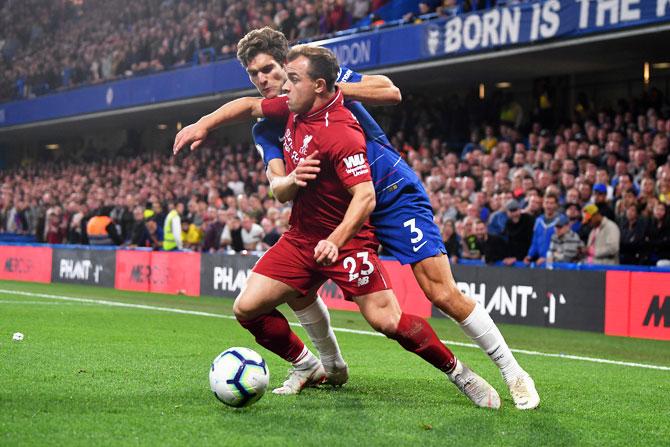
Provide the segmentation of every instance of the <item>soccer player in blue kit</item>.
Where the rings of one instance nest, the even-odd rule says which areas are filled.
[[[358,121],[366,134],[367,152],[376,194],[376,206],[371,218],[375,233],[384,248],[403,264],[410,264],[418,283],[430,301],[457,322],[462,329],[498,366],[518,409],[533,409],[539,405],[540,399],[532,379],[518,364],[499,330],[482,305],[461,293],[454,280],[439,230],[433,219],[433,210],[426,192],[416,174],[392,147],[384,132],[358,100],[374,105],[399,103],[400,93],[387,77],[362,75],[342,66],[338,78],[338,84],[347,100],[346,105]],[[282,68],[289,45],[282,33],[268,28],[249,32],[238,44],[238,58],[246,69],[252,82],[266,99],[280,95],[286,76]],[[294,191],[318,176],[319,162],[315,157],[302,160],[298,168],[286,176],[282,147],[284,124],[262,119],[253,126],[255,145],[263,157],[273,189]],[[315,293],[306,300],[289,303],[320,353],[331,383],[338,384],[345,383],[349,374],[330,326],[327,310],[321,299]],[[247,111],[258,98],[242,98],[225,105],[179,132],[175,140],[174,152],[189,144],[193,151],[203,142],[209,132],[227,122],[235,121],[248,116]],[[294,378],[297,393],[306,384],[300,383],[299,370]],[[284,386],[292,387],[291,375]],[[290,199],[277,194],[280,202]]]

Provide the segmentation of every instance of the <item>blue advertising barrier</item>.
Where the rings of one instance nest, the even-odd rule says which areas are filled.
[[[581,0],[536,0],[430,21],[415,25],[401,25],[394,28],[381,28],[369,32],[348,34],[315,43],[329,47],[338,55],[341,64],[360,70],[411,63],[424,60],[455,57],[478,52],[484,52],[549,41],[562,40],[670,22],[670,0],[611,0],[603,1]],[[78,115],[157,103],[238,90],[252,87],[244,71],[234,58],[224,61],[86,87],[32,99],[0,104],[0,128]]]
[[[94,86],[89,86],[26,100],[0,104],[0,128],[3,127],[112,110],[215,94],[221,92],[238,90],[253,87],[244,70],[236,60],[231,59],[223,62],[179,69],[141,77],[127,79]]]

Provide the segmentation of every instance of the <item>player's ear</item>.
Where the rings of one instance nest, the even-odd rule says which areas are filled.
[[[315,93],[320,94],[326,93],[327,89],[325,80],[322,78],[320,78],[315,81]]]

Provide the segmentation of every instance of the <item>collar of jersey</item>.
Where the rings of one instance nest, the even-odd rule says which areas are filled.
[[[336,92],[332,99],[325,105],[321,108],[311,113],[305,115],[299,116],[302,120],[311,120],[319,118],[319,116],[333,107],[338,103],[342,102],[342,94],[340,89],[336,86]]]

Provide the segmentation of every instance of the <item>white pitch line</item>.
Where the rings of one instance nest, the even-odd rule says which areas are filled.
[[[234,320],[235,316],[222,314],[174,308],[120,302],[104,300],[98,300],[57,295],[0,289],[0,293],[23,296],[35,297],[82,303],[95,304],[116,307],[141,309],[189,315],[201,316]],[[527,355],[544,357],[557,358],[588,362],[630,367],[666,371],[670,371],[670,367],[665,366],[632,362],[627,362],[591,357],[559,353],[548,353],[537,351],[518,349],[510,349],[514,352]],[[373,336],[384,336],[378,332],[334,327],[333,330],[339,332]],[[448,340],[440,340],[447,345],[480,349],[477,345],[470,343],[466,343]],[[297,327],[301,327],[300,323],[288,323],[292,326]]]
[[[34,301],[14,300],[0,300],[0,304],[9,304],[32,305],[64,305],[75,304],[73,303],[50,302],[48,301]]]

